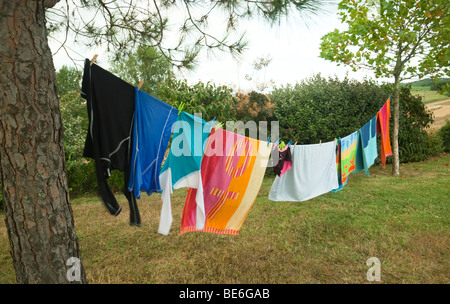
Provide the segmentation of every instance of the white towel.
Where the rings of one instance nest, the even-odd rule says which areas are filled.
[[[292,164],[292,168],[280,177],[276,176],[269,195],[269,199],[273,201],[305,201],[330,191],[339,187],[338,181],[336,159],[336,143],[333,141],[325,143],[308,145],[301,145],[291,146]]]

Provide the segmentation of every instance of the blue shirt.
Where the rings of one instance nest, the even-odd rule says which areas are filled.
[[[148,195],[154,192],[161,192],[159,177],[161,166],[171,135],[171,128],[177,118],[177,112],[179,111],[172,106],[140,90],[135,87],[135,113],[133,127],[133,136],[131,164],[131,171],[128,189],[136,198],[140,198],[140,191],[146,191]]]

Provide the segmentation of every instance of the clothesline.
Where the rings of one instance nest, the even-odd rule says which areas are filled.
[[[171,195],[174,189],[189,188],[183,211],[180,234],[192,231],[199,231],[237,235],[257,197],[270,157],[278,163],[271,164],[277,174],[268,197],[274,201],[303,201],[330,191],[338,191],[344,187],[350,173],[364,170],[366,174],[377,156],[376,135],[381,134],[380,156],[384,167],[386,156],[391,155],[389,137],[390,97],[373,119],[357,131],[345,137],[329,142],[310,145],[291,145],[292,140],[283,148],[278,145],[280,139],[275,143],[247,137],[219,128],[216,121],[209,122],[172,106],[129,84],[86,59],[85,63],[81,96],[86,99],[89,116],[89,124],[83,156],[95,159],[97,179],[100,194],[105,205],[111,214],[118,215],[121,209],[108,185],[107,180],[112,169],[124,172],[125,183],[124,192],[130,206],[130,224],[140,226],[141,222],[136,199],[140,199],[142,190],[150,195],[154,192],[161,193],[162,205],[158,233],[168,234],[172,225]],[[170,140],[170,147],[168,155],[163,165],[162,163]]]

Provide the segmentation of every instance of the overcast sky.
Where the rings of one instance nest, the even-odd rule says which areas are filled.
[[[339,21],[337,14],[337,1],[333,4],[328,4],[325,8],[326,12],[322,12],[308,20],[303,20],[298,17],[284,20],[278,25],[272,27],[266,23],[257,20],[242,22],[240,28],[241,32],[245,31],[248,43],[248,48],[238,61],[229,54],[224,52],[216,52],[214,56],[200,56],[197,69],[191,72],[186,72],[179,76],[186,78],[191,83],[211,81],[218,85],[227,85],[237,89],[248,90],[255,89],[257,77],[260,83],[273,81],[277,87],[289,83],[293,84],[318,73],[324,76],[337,76],[343,79],[347,73],[350,78],[361,80],[366,76],[373,78],[373,72],[366,71],[351,72],[350,67],[338,66],[334,63],[319,58],[320,37],[337,28],[342,30],[347,27]],[[88,58],[92,58],[95,54],[99,54],[98,64],[108,69],[107,54],[101,49],[87,49],[80,46],[69,45],[73,51],[68,50],[74,58],[83,60],[79,54],[84,54]],[[64,51],[60,50],[54,57],[55,66],[57,70],[63,65],[73,65]],[[273,59],[265,70],[255,74],[252,64],[259,57]],[[59,44],[50,38],[50,48],[55,52]],[[249,82],[247,75],[251,75],[253,80]]]

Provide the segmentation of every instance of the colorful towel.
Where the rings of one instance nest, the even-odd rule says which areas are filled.
[[[339,177],[338,179],[339,183],[339,187],[333,191],[341,190],[346,184],[349,176],[352,172],[356,170],[356,158],[359,134],[357,130],[351,134],[343,138],[339,139],[338,153],[337,162],[337,170]]]
[[[378,158],[377,145],[376,128],[377,116],[374,116],[370,121],[360,128],[359,133],[359,138],[361,147],[360,150],[357,147],[356,164],[358,169],[360,168],[365,171],[366,175],[369,176],[369,167],[373,165],[377,156]],[[362,153],[358,153],[358,151],[362,151]],[[362,162],[362,168],[360,167]]]
[[[161,191],[159,180],[159,175],[162,163],[171,135],[171,128],[177,118],[177,110],[170,105],[140,90],[135,87],[135,112],[133,132],[133,139],[131,165],[131,173],[128,188],[136,198],[140,198],[140,190],[145,191],[149,194]]]
[[[173,126],[173,137],[170,150],[162,169],[159,177],[162,190],[162,200],[163,202],[158,232],[166,235],[169,233],[172,223],[172,215],[170,195],[173,193],[173,190],[185,187],[195,188],[199,188],[197,202],[197,226],[200,230],[204,227],[205,219],[203,196],[200,168],[206,142],[211,130],[212,125],[199,117],[187,113],[182,111]]]
[[[216,233],[237,235],[249,212],[256,198],[261,185],[272,148],[272,144],[240,135],[220,129],[212,131],[207,143],[201,165],[201,173],[203,185],[203,194],[206,217],[206,222],[203,229],[196,228],[198,219],[197,220],[196,203],[197,189],[189,189],[184,208],[182,218],[180,234],[191,231],[200,231]]]
[[[291,146],[292,164],[292,168],[280,177],[276,176],[270,191],[269,199],[273,201],[305,201],[328,192],[338,187],[336,156],[336,143],[334,141],[325,143],[309,145],[299,145]]]
[[[391,115],[390,110],[390,98],[388,98],[386,102],[381,109],[377,112],[377,134],[381,134],[381,142],[380,155],[382,166],[385,169],[386,161],[386,157],[391,156],[392,154],[391,146],[390,142],[389,125],[389,119]]]

